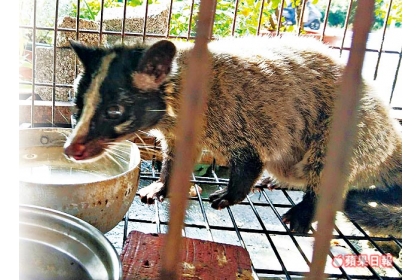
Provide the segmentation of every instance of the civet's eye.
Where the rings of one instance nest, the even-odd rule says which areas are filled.
[[[124,111],[124,108],[122,106],[118,105],[111,105],[113,106],[109,106],[106,113],[107,118],[117,120],[115,119],[119,119],[122,115]]]

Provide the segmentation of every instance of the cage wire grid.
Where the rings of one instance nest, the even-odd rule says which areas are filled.
[[[282,222],[281,215],[302,199],[303,192],[283,189],[268,190],[264,189],[250,193],[242,203],[220,210],[215,210],[210,207],[208,195],[228,184],[228,179],[219,172],[218,166],[213,161],[209,173],[203,176],[191,175],[191,183],[200,186],[204,191],[196,197],[190,197],[184,225],[183,236],[236,245],[246,248],[250,255],[254,271],[259,279],[300,279],[308,272],[312,249],[313,233],[316,227],[316,222],[308,234],[297,234],[289,231],[289,227]],[[21,116],[19,122],[21,127],[41,127],[46,126],[71,127],[70,112],[71,102],[64,102],[57,99],[57,90],[62,89],[71,90],[72,85],[57,78],[61,71],[59,54],[62,50],[56,44],[60,32],[74,32],[76,40],[84,35],[97,35],[99,43],[103,43],[105,36],[119,36],[121,42],[133,38],[140,40],[170,38],[193,39],[191,24],[194,11],[192,5],[197,4],[192,1],[189,18],[188,32],[183,35],[172,36],[170,20],[174,10],[174,1],[170,1],[166,29],[162,34],[158,34],[147,32],[149,4],[146,0],[143,25],[138,31],[128,30],[127,16],[127,0],[120,1],[123,5],[123,15],[121,19],[121,29],[117,31],[108,30],[103,24],[104,18],[103,8],[99,14],[99,30],[84,29],[79,23],[82,0],[76,0],[76,23],[74,27],[59,27],[58,20],[60,0],[49,1],[55,2],[53,24],[48,26],[37,23],[43,8],[37,6],[42,0],[21,0],[29,5],[33,5],[32,14],[32,22],[19,24],[20,31],[32,31],[32,41],[29,48],[34,51],[32,55],[32,80],[19,82],[32,88],[30,92],[20,93],[20,112],[29,112],[29,117]],[[330,279],[402,279],[402,266],[395,257],[390,267],[371,266],[336,265],[341,260],[338,256],[356,257],[371,254],[383,255],[387,253],[384,244],[392,244],[402,249],[402,238],[372,236],[340,212],[337,217],[331,248],[325,271]],[[130,231],[135,230],[153,233],[167,233],[169,198],[151,205],[143,204],[137,194],[133,203],[122,221],[106,235],[119,254]],[[375,80],[384,75],[385,60],[392,56],[393,67],[388,76],[389,95],[385,97],[391,105],[402,60],[402,49],[387,49],[387,24],[379,32],[380,39],[378,45],[367,47],[365,60],[370,60],[373,67],[368,70],[368,76]],[[42,80],[35,74],[48,65],[37,66],[38,55],[35,51],[39,45],[34,37],[41,31],[53,32],[53,44],[49,47],[52,52],[50,64],[52,79]],[[159,168],[155,168],[156,160],[143,160],[141,166],[139,189],[159,178]],[[344,59],[350,49],[346,43],[353,1],[349,0],[345,22],[340,42],[330,48]],[[42,101],[36,90],[39,86],[51,89],[51,101]],[[235,8],[230,35],[234,35],[240,1],[235,1]],[[257,35],[262,35],[261,23],[264,0],[260,7]],[[319,34],[322,41],[326,36],[326,24],[322,22]],[[326,6],[325,19],[329,14],[331,5],[334,0],[329,0]],[[388,22],[391,12],[391,1],[383,22]],[[276,35],[280,34],[280,17],[278,17]],[[74,78],[80,69],[74,62]],[[104,7],[105,0],[99,0],[100,6]],[[395,110],[401,112],[402,108],[396,106]],[[282,7],[285,0],[280,0]]]
[[[220,210],[211,209],[208,197],[215,190],[225,187],[228,183],[228,179],[223,174],[219,174],[217,166],[214,161],[205,176],[191,175],[191,186],[196,189],[197,196],[189,196],[184,226],[182,236],[189,238],[193,238],[241,246],[249,252],[256,279],[302,279],[309,270],[310,259],[312,253],[313,233],[316,228],[316,222],[312,224],[311,230],[306,234],[300,234],[289,231],[289,226],[282,222],[281,215],[302,199],[303,195],[302,191],[284,189],[256,189],[248,195],[246,199],[239,204]],[[397,257],[393,257],[393,261],[385,265],[375,264],[353,264],[340,261],[350,257],[354,259],[360,256],[386,256],[387,252],[383,247],[383,243],[391,243],[402,249],[402,239],[398,239],[392,236],[384,237],[371,236],[360,226],[354,221],[347,218],[344,213],[338,212],[337,219],[330,250],[325,270],[328,279],[402,279],[402,267]],[[166,198],[163,202],[156,202],[151,205],[143,204],[137,194],[133,203],[121,222],[113,229],[105,235],[120,254],[129,233],[134,230],[146,233],[166,234],[169,220],[169,208],[170,198]],[[139,189],[158,179],[160,174],[152,161],[142,161],[139,184]],[[202,193],[198,192],[198,187],[202,187]]]

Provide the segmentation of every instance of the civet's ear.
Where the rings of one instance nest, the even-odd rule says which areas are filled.
[[[87,68],[94,67],[101,58],[103,55],[103,50],[97,47],[89,46],[83,44],[83,43],[73,40],[69,40],[70,45],[73,50],[76,54],[80,61],[86,69]]]
[[[171,69],[172,62],[176,53],[176,49],[175,45],[171,42],[166,40],[162,40],[154,44],[148,49],[146,51],[139,63],[136,71],[133,77],[134,79],[134,83],[137,88],[145,90],[150,89],[154,89],[158,88],[165,79]]]

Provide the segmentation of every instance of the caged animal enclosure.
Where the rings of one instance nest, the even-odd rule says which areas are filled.
[[[73,86],[74,81],[85,65],[77,58],[70,45],[70,40],[79,41],[90,46],[142,43],[152,44],[162,39],[195,42],[199,1],[170,0],[164,1],[107,0],[20,0],[20,24],[21,38],[20,63],[19,122],[20,128],[50,127],[74,127],[73,111],[75,92]],[[211,207],[211,194],[229,185],[229,169],[225,162],[218,162],[207,150],[203,150],[201,160],[195,166],[191,176],[191,187],[182,234],[186,237],[240,246],[248,251],[252,264],[253,278],[258,279],[302,279],[309,270],[315,233],[322,230],[313,222],[308,233],[294,232],[281,216],[304,199],[304,193],[300,190],[279,187],[274,189],[263,187],[253,189],[242,202],[217,211]],[[359,1],[345,0],[320,0],[316,1],[298,0],[262,0],[248,1],[223,0],[214,2],[210,39],[215,41],[224,37],[279,37],[298,36],[313,37],[329,46],[331,53],[344,62],[348,61],[352,39],[355,11]],[[333,235],[324,271],[330,279],[402,279],[402,236],[390,229],[393,225],[377,232],[366,227],[367,222],[354,219],[351,210],[359,211],[357,202],[365,199],[367,210],[383,203],[372,197],[354,194],[348,202],[346,210],[337,213]],[[402,131],[402,110],[398,79],[402,58],[402,50],[398,37],[401,33],[401,1],[397,0],[375,1],[375,19],[368,37],[362,75],[378,87],[381,99],[390,106],[391,116],[398,120]],[[104,234],[121,255],[131,232],[168,233],[170,197],[151,205],[143,203],[138,193],[119,225]],[[151,134],[139,132],[131,141],[138,144],[141,154],[139,190],[160,179],[162,167],[161,145]],[[318,17],[311,13],[314,9],[319,10]],[[288,18],[292,9],[294,18]]]

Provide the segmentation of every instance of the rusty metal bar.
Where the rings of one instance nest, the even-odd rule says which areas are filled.
[[[76,23],[75,27],[76,31],[76,42],[79,38],[79,32],[80,26],[79,28],[80,14],[80,1],[82,0],[78,0],[77,2],[76,19]],[[77,61],[76,63],[76,68],[77,66]]]
[[[361,72],[363,65],[368,34],[372,25],[374,4],[374,0],[366,0],[358,3],[355,18],[353,36],[349,59],[346,67],[344,71],[335,108],[333,112],[333,117],[331,125],[331,131],[327,148],[326,161],[322,176],[318,203],[317,204],[315,218],[318,222],[318,229],[315,233],[315,239],[312,262],[310,268],[308,279],[323,279],[327,255],[329,251],[330,243],[335,222],[336,211],[342,208],[345,182],[346,175],[348,171],[349,161],[353,140],[356,133],[357,107],[360,97],[360,88],[362,77]]]
[[[212,1],[214,2],[213,9],[214,13],[212,14],[211,21],[211,27],[209,31],[209,35],[208,37],[209,39],[213,39],[213,31],[215,18],[217,3],[217,1]]]
[[[236,0],[235,2],[235,6],[233,19],[232,26],[231,36],[234,36],[235,32],[236,24],[237,15],[239,2],[241,0]]]
[[[82,0],[78,0],[77,2],[76,13],[76,17],[75,30],[76,32],[75,36],[75,40],[78,41],[79,37],[79,33],[80,25],[79,27],[80,15],[80,1]],[[76,77],[79,71],[79,68],[77,59],[76,58],[74,63],[75,67],[75,77]]]
[[[325,35],[325,31],[328,24],[328,18],[331,5],[332,0],[329,0],[325,11],[324,22],[322,30],[322,34],[320,40],[323,41]]]
[[[389,104],[391,104],[395,88],[399,72],[401,64],[402,56],[402,47],[401,50],[399,54],[399,58],[396,71],[395,74],[392,86],[392,90],[390,95]]]
[[[304,25],[303,20],[306,8],[306,4],[308,0],[302,0],[301,7],[301,11],[300,16],[297,27],[298,27],[298,33],[296,34],[300,35],[302,32],[304,28]],[[296,12],[298,10],[297,6],[296,8]]]
[[[191,37],[189,36],[191,35],[192,21],[194,10],[194,6],[195,2],[196,1],[192,0],[190,11],[189,22],[188,26],[187,39],[189,41]]]
[[[168,16],[168,21],[167,25],[166,36],[164,37],[169,38],[170,32],[170,27],[172,14],[173,4],[173,0],[171,0],[170,3],[169,11]]]
[[[53,43],[54,41],[53,48],[53,69],[52,82],[53,86],[52,91],[52,102],[51,119],[51,123],[53,127],[55,123],[55,112],[56,92],[56,72],[57,66],[56,68],[57,62],[57,48],[56,44],[57,38],[58,14],[59,0],[56,0],[55,12],[54,25],[54,32]]]
[[[387,11],[384,23],[384,27],[383,28],[381,42],[380,46],[378,50],[378,56],[376,64],[375,69],[373,80],[376,80],[378,74],[378,70],[381,58],[386,31],[390,14],[392,4],[392,0],[389,1],[389,6]]]
[[[265,0],[262,0],[259,16],[257,31],[257,34],[255,35],[260,35],[261,21],[262,23],[262,17],[264,9]]]
[[[282,17],[284,4],[285,0],[281,0],[281,1],[277,9],[278,13],[277,23],[277,27],[276,36],[278,36],[280,32],[281,26],[281,19]]]
[[[103,15],[105,7],[104,6],[104,0],[101,0],[100,18],[99,26],[100,24],[99,31],[99,45],[103,44],[102,43],[103,29]]]
[[[177,135],[175,145],[175,152],[173,166],[168,186],[171,199],[170,208],[170,215],[168,233],[165,237],[163,248],[171,248],[171,250],[164,250],[160,275],[160,279],[178,279],[179,271],[180,250],[182,247],[183,240],[181,235],[184,222],[187,200],[187,195],[191,172],[193,169],[196,149],[190,149],[196,145],[198,132],[201,126],[202,114],[205,110],[207,94],[206,89],[206,83],[210,69],[208,64],[209,56],[207,47],[208,39],[208,35],[210,30],[214,4],[211,0],[200,2],[197,26],[197,36],[189,60],[185,84],[177,128]]]
[[[344,43],[346,36],[348,28],[350,16],[351,11],[353,2],[353,0],[349,0],[350,3],[349,4],[346,16],[344,30],[343,35],[340,46],[340,51],[339,55],[341,56],[343,51]]]
[[[121,43],[124,43],[125,33],[126,16],[127,10],[127,1],[129,0],[124,0],[123,9],[122,27],[121,32]]]
[[[146,38],[147,22],[148,14],[149,2],[147,1],[144,2],[146,3],[145,6],[144,22],[143,27],[143,34],[142,39],[144,44]]]

